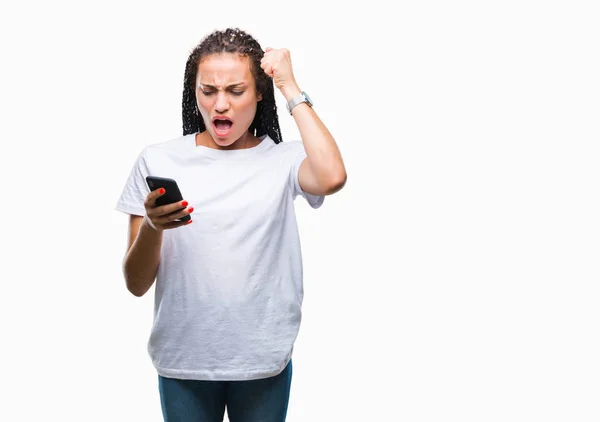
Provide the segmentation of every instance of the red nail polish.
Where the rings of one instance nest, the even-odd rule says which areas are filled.
[[[165,189],[164,188],[160,188],[159,190],[159,194],[161,194],[161,195],[165,193]]]
[[[194,210],[193,206],[192,208],[191,206],[188,210],[189,213],[192,213]]]
[[[187,207],[188,203],[187,201],[183,201],[182,204],[183,207]]]
[[[192,220],[189,220],[187,224],[191,224],[192,222]]]

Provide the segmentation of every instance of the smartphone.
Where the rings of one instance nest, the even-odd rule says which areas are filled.
[[[148,186],[151,191],[161,188],[165,189],[165,194],[157,198],[155,202],[156,206],[161,206],[184,200],[176,181],[172,178],[168,178],[155,176],[147,176],[146,179]],[[179,221],[187,221],[191,219],[191,215],[186,215],[176,220]],[[186,207],[183,207],[175,212],[179,212]]]

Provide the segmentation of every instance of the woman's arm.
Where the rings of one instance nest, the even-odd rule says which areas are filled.
[[[124,258],[122,268],[127,288],[134,296],[141,297],[151,288],[155,280],[160,260],[160,256],[162,241],[162,231],[158,231],[151,227],[146,217],[131,215],[129,223],[129,240],[128,249]]]
[[[301,103],[292,109],[292,114],[297,124],[307,156],[301,164],[299,171],[299,184],[303,191],[315,195],[330,195],[340,190],[345,184],[347,177],[345,168],[340,151],[332,135],[313,109],[306,103]],[[302,92],[295,83],[290,87],[283,86],[281,91],[288,102]]]
[[[329,195],[338,191],[344,186],[347,178],[345,167],[338,146],[326,127],[311,107],[305,103],[301,103],[292,109],[292,114],[298,126],[307,157],[301,164],[299,171],[299,184],[303,191],[315,195]],[[288,102],[301,92],[293,74],[290,53],[288,49],[278,49],[266,48],[264,56],[261,60],[261,66],[267,75],[273,78],[275,86],[280,90]]]

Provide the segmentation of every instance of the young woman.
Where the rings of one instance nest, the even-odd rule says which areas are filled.
[[[122,265],[128,291],[137,296],[145,295],[156,279],[154,321],[148,344],[148,352],[157,370],[162,409],[165,421],[223,421],[225,407],[231,422],[285,421],[292,377],[292,350],[300,327],[303,290],[302,258],[293,201],[299,194],[314,208],[321,207],[325,196],[340,191],[346,180],[346,172],[340,152],[333,138],[312,107],[311,100],[299,87],[294,78],[289,51],[285,49],[263,49],[253,37],[240,29],[211,32],[191,53],[186,64],[183,95],[183,136],[148,146],[140,153],[117,204],[117,209],[130,215],[128,249]],[[290,112],[297,123],[302,140],[282,142],[273,87],[284,95]],[[145,179],[148,175],[174,178],[177,182],[185,200],[157,207],[154,200],[166,193],[162,188],[150,192]],[[191,214],[192,219],[186,223],[177,219]]]

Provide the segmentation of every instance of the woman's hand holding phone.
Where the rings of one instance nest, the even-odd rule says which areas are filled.
[[[188,201],[179,201],[169,204],[156,206],[156,199],[162,196],[166,192],[164,188],[160,188],[150,192],[147,196],[144,205],[146,214],[144,218],[153,229],[160,231],[176,228],[192,223],[192,220],[180,221],[176,220],[189,215],[193,212],[193,207],[188,207]]]

